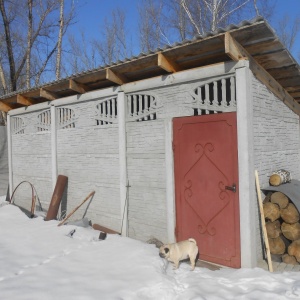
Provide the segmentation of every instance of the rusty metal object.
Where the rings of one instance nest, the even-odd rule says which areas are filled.
[[[92,227],[93,229],[98,230],[105,233],[114,234],[120,234],[120,232],[115,231],[111,229],[110,229],[98,224],[93,224]]]
[[[64,191],[68,181],[68,177],[63,175],[58,175],[56,184],[52,197],[47,214],[45,218],[45,221],[56,219],[61,201]]]
[[[30,217],[33,218],[34,216],[35,209],[36,197],[35,192],[36,192],[34,187],[33,184],[28,181],[23,181],[19,183],[14,190],[9,201],[11,203],[9,204],[14,204],[14,202],[13,197],[16,191],[20,185],[24,183],[28,183],[31,187],[32,193],[32,202],[31,206]]]

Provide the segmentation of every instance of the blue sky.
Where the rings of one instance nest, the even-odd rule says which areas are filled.
[[[109,17],[113,9],[119,7],[125,10],[126,14],[127,26],[130,32],[134,32],[129,27],[135,27],[137,33],[138,23],[137,4],[140,0],[73,0],[79,7],[77,18],[77,23],[73,26],[72,30],[84,30],[86,36],[90,38],[96,38],[100,31],[101,25],[104,21],[105,17]],[[275,29],[278,19],[286,15],[290,16],[292,20],[300,13],[300,0],[273,0],[277,3],[274,16],[270,22],[271,26]],[[293,58],[300,60],[300,31],[296,42],[292,51]]]

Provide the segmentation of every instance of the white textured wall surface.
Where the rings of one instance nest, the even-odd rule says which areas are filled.
[[[14,188],[23,181],[29,181],[36,189],[43,208],[43,209],[47,209],[52,196],[51,175],[51,143],[50,132],[41,132],[39,133],[28,133],[12,136],[12,158],[13,156],[12,167]],[[26,183],[22,183],[15,193],[15,204],[20,205],[30,211],[31,205],[32,193],[30,185]]]
[[[166,133],[171,131],[165,126],[172,123],[172,117],[189,116],[194,115],[195,99],[195,92],[197,88],[216,80],[221,80],[225,71],[232,75],[234,71],[231,63],[228,71],[218,66],[201,70],[182,72],[177,77],[172,75],[151,80],[128,84],[129,92],[124,85],[125,94],[148,94],[156,99],[154,107],[157,119],[139,122],[128,114],[126,121],[127,167],[129,185],[127,194],[128,198],[129,236],[137,239],[144,240],[155,237],[167,243],[173,228],[168,228],[172,222],[168,222],[167,217],[174,213],[172,209],[175,199],[171,187],[167,193],[167,178],[173,175],[173,170],[168,170],[166,166],[166,156],[171,167],[173,157],[172,148],[166,149]],[[97,125],[96,112],[96,106],[105,98],[88,99],[88,92],[83,103],[69,100],[64,104],[62,99],[58,100],[57,109],[62,108],[72,109],[74,124],[73,128],[57,128],[57,172],[68,177],[67,203],[61,208],[68,213],[82,201],[94,189],[96,193],[88,208],[86,216],[94,222],[113,229],[119,231],[121,224],[119,147],[118,122],[101,126]],[[36,127],[31,124],[25,134],[12,135],[13,176],[14,184],[23,179],[27,179],[37,186],[38,194],[49,203],[52,195],[51,170],[51,131],[39,132],[34,131]],[[33,111],[27,114],[27,124],[35,119],[38,112]],[[86,204],[72,218],[79,219],[85,214]],[[234,111],[236,107],[229,107],[230,111]],[[167,196],[169,203],[173,201],[172,205],[167,205]],[[94,96],[98,93],[92,92]]]
[[[86,196],[92,191],[96,191],[85,216],[94,222],[115,230],[120,231],[120,213],[119,190],[119,171],[118,148],[118,129],[116,125],[109,125],[104,128],[87,127],[83,128],[62,129],[57,131],[57,149],[58,173],[68,177],[68,184],[67,207],[62,207],[69,212],[83,201]],[[80,219],[84,215],[87,205],[85,205],[75,213],[72,219]]]
[[[0,126],[0,195],[2,195],[2,196],[7,194],[8,184],[8,154],[7,135],[7,127],[5,126]]]
[[[6,126],[0,126],[0,195],[4,196],[5,195],[7,194],[8,180],[8,156],[7,137]]]
[[[164,130],[164,122],[160,120],[152,120],[154,121],[136,122],[127,123],[127,159],[129,187],[128,192],[129,222],[129,236],[137,239],[146,240],[151,237],[155,237],[161,240],[167,240],[166,216],[165,155]]]
[[[291,172],[293,179],[300,179],[300,171],[299,166],[300,158],[299,151],[300,147],[299,132],[299,117],[293,112],[280,100],[273,94],[260,82],[254,77],[252,81],[253,107],[253,112],[254,122],[253,126],[254,136],[254,159],[255,167],[258,171],[261,188],[269,186],[269,177],[273,171],[280,169],[285,169]],[[257,230],[261,234],[257,236],[258,254],[258,259],[262,259],[262,240],[258,210],[257,208],[256,220]],[[252,199],[257,202],[258,199]]]

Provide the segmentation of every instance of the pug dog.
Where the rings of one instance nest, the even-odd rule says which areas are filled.
[[[179,262],[181,261],[189,258],[191,263],[192,270],[196,269],[195,268],[196,258],[198,254],[198,247],[196,242],[195,239],[191,238],[190,239],[176,243],[162,245],[159,250],[159,256],[168,260],[169,261],[174,263],[174,269],[177,269],[179,266]]]

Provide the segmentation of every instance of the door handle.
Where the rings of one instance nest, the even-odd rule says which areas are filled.
[[[234,182],[232,186],[225,186],[225,189],[228,190],[229,190],[235,193],[236,191],[236,185]]]

